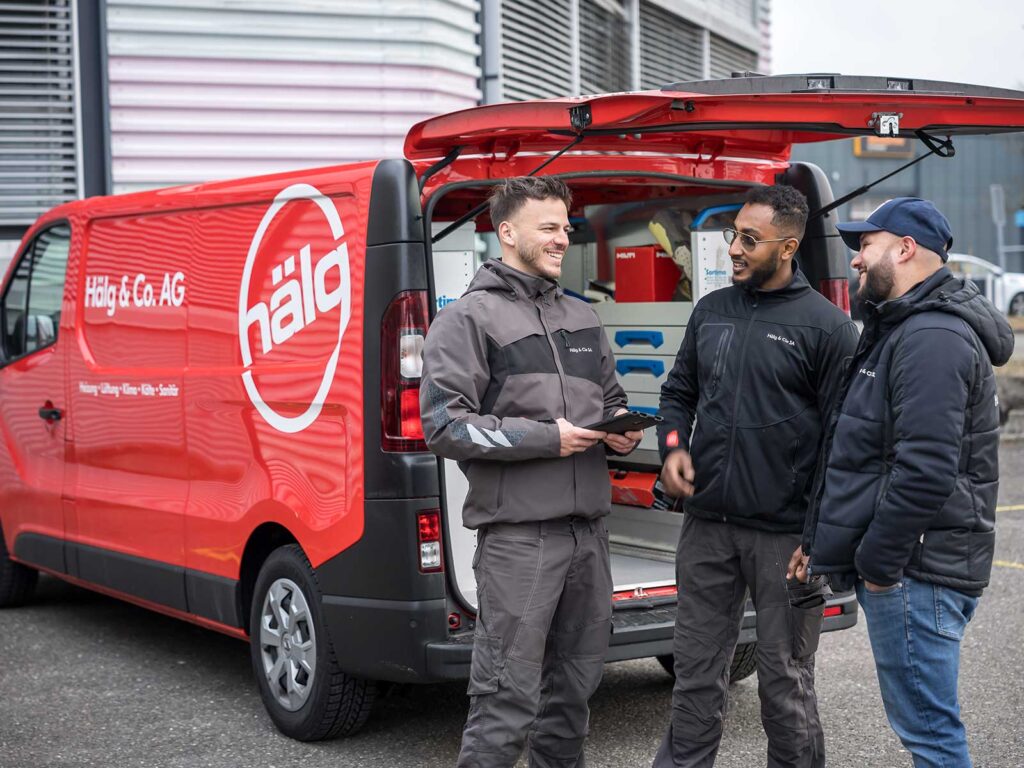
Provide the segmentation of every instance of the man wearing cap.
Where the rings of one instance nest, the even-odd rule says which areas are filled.
[[[917,766],[971,766],[964,727],[960,719],[957,685],[961,638],[990,576],[994,544],[994,518],[998,481],[998,407],[993,365],[1003,365],[1012,353],[1014,336],[1005,318],[981,295],[974,284],[954,277],[945,264],[952,240],[949,222],[928,200],[904,197],[887,201],[862,222],[837,225],[847,246],[858,252],[851,264],[859,273],[857,300],[864,308],[864,331],[829,423],[812,496],[804,542],[804,556],[795,554],[789,566],[792,575],[829,574],[834,588],[855,588],[866,619],[886,716]]]

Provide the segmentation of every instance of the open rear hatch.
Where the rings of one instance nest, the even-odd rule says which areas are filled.
[[[405,142],[405,157],[414,161],[444,158],[456,150],[459,156],[554,152],[564,148],[573,137],[584,136],[579,150],[626,152],[633,151],[730,156],[754,159],[788,159],[791,144],[824,141],[860,135],[901,135],[918,131],[945,137],[1024,130],[1024,92],[943,82],[877,77],[854,77],[826,74],[753,77],[671,84],[663,90],[487,105],[430,118],[411,128]]]
[[[719,159],[766,166],[772,174],[786,168],[792,144],[870,135],[891,136],[916,135],[927,143],[959,136],[1024,130],[1024,92],[913,79],[816,74],[758,77],[671,84],[663,90],[489,105],[431,118],[414,126],[407,135],[404,154],[421,169],[421,185],[427,200],[448,185],[500,178],[509,171],[508,161],[514,156],[537,155],[530,169],[560,152],[608,153],[608,167],[624,170],[632,157],[649,159],[652,154],[693,157],[709,185],[721,184]],[[674,556],[681,516],[668,511],[616,505],[609,523],[617,607],[644,606],[656,613],[674,599]],[[442,471],[448,546],[447,566],[458,601],[475,611],[475,583],[470,565],[476,536],[461,527],[461,509],[466,489],[464,477],[453,462],[445,461]],[[472,274],[472,235],[465,245],[443,249],[465,258],[460,272]],[[459,214],[479,201],[486,192],[476,191]],[[676,349],[665,350],[665,363],[669,366]],[[656,406],[657,390],[652,387],[647,398]],[[657,461],[656,451],[647,450],[649,463]],[[434,291],[438,288],[435,253]],[[610,175],[603,184],[617,184]],[[550,165],[552,173],[564,166]]]

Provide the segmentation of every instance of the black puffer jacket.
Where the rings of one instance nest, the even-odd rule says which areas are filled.
[[[674,365],[662,389],[659,410],[665,421],[657,428],[662,459],[675,447],[690,449],[695,469],[695,494],[684,503],[684,511],[698,517],[780,533],[800,533],[803,529],[813,473],[828,407],[842,382],[844,367],[858,343],[856,327],[844,313],[811,287],[799,268],[789,286],[775,291],[749,291],[735,285],[709,293],[695,307]]]
[[[998,481],[998,403],[992,366],[1005,364],[1013,350],[1013,334],[1005,318],[970,283],[956,278],[943,267],[904,296],[868,309],[864,330],[839,407],[833,415],[816,482],[811,518],[805,537],[813,573],[833,573],[833,586],[850,587],[858,573],[873,584],[892,585],[904,574],[978,595],[989,582],[994,547],[994,519]]]

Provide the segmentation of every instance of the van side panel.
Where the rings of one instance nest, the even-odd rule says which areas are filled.
[[[222,595],[204,610],[221,613],[230,602],[230,587],[238,577],[246,540],[259,525],[270,522],[287,530],[300,544],[314,567],[359,540],[363,531],[363,296],[366,220],[374,164],[367,163],[319,172],[260,180],[259,189],[215,187],[201,197],[190,269],[195,278],[190,296],[188,394],[185,410],[191,492],[185,522],[185,559],[190,574],[203,574],[189,583],[193,595],[208,591]]]
[[[70,495],[74,503],[68,506],[67,536],[76,551],[74,576],[165,603],[162,597],[173,596],[170,605],[184,610],[183,543],[184,512],[188,496],[188,450],[184,419],[186,380],[189,253],[195,214],[176,212],[93,219],[87,224],[73,307],[75,332],[68,368],[70,414],[73,428]]]

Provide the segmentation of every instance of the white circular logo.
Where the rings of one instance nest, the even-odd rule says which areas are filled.
[[[311,185],[301,183],[288,186],[278,194],[264,216],[251,242],[241,280],[238,303],[238,334],[243,366],[242,380],[250,400],[266,422],[279,431],[290,433],[299,432],[312,424],[320,413],[336,372],[343,336],[350,318],[351,304],[349,259],[341,218],[333,202]],[[254,356],[250,341],[250,330],[255,329],[260,354],[265,355],[285,344],[299,331],[340,308],[337,339],[327,359],[320,382],[305,411],[295,416],[282,415],[263,399],[254,377],[253,364]],[[275,246],[278,240],[291,235],[291,231],[274,234],[265,245],[264,240],[275,217],[288,203],[310,200],[322,212],[330,231],[333,248],[315,260],[310,244],[302,246],[296,254]],[[278,255],[279,262],[261,273],[263,280],[269,271],[274,291],[267,302],[260,295],[254,302],[250,295],[255,262],[264,245]],[[335,269],[337,285],[332,288],[328,278]]]

